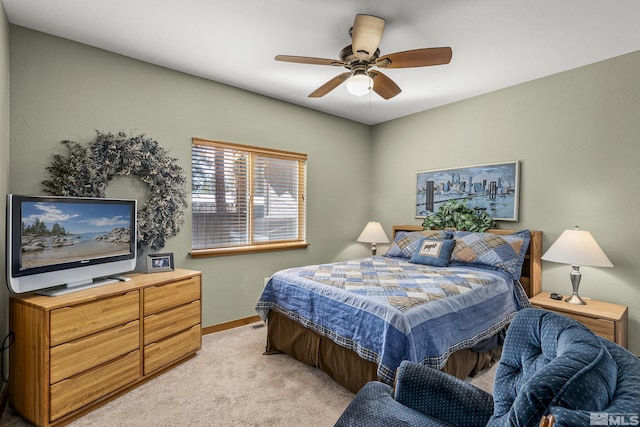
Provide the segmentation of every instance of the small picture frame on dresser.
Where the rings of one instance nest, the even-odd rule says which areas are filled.
[[[174,270],[174,262],[173,253],[164,253],[160,254],[151,254],[147,255],[147,273],[165,272]]]

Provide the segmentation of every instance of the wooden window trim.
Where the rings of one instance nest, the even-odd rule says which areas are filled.
[[[255,244],[251,246],[242,246],[221,248],[192,250],[190,254],[192,258],[210,257],[219,256],[236,255],[241,254],[267,252],[274,251],[285,250],[302,249],[306,248],[311,244],[308,242],[300,242],[297,241],[293,242],[283,242],[263,244]]]

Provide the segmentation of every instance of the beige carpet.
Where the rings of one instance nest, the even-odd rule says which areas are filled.
[[[263,355],[267,330],[259,323],[203,336],[203,347],[196,357],[70,424],[75,427],[84,426],[310,426],[332,426],[354,396],[317,369],[305,365],[285,355]],[[8,408],[0,421],[1,426],[26,426],[31,425]],[[494,368],[468,380],[490,392]]]

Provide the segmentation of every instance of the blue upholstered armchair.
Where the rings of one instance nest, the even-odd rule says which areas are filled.
[[[398,370],[395,388],[379,382],[371,382],[361,389],[336,423],[337,427],[356,426],[379,427],[408,426],[538,426],[542,418],[552,419],[556,426],[590,426],[614,417],[614,422],[636,425],[640,422],[640,360],[623,348],[607,340],[598,337],[580,323],[555,313],[537,309],[523,309],[515,317],[507,333],[500,362],[496,372],[493,396],[463,381],[434,369],[410,362],[403,362]]]

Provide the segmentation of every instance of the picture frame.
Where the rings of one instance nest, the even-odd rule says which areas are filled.
[[[519,161],[505,162],[416,172],[416,218],[424,218],[431,213],[438,210],[441,204],[450,200],[458,200],[467,199],[467,206],[474,209],[487,211],[495,220],[510,221],[518,221],[519,189]]]
[[[170,271],[174,271],[174,260],[173,253],[164,253],[160,254],[147,254],[147,273],[163,272]]]

